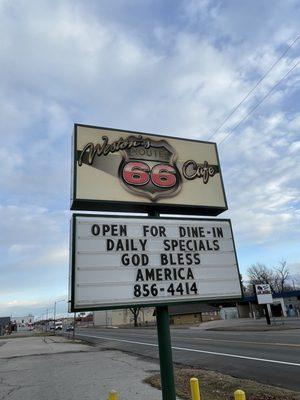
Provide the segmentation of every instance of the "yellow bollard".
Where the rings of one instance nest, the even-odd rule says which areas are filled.
[[[118,393],[115,391],[113,390],[109,392],[108,400],[118,400]]]
[[[240,390],[236,390],[234,393],[234,400],[246,400],[246,396],[244,391]]]
[[[191,378],[190,380],[190,384],[191,390],[192,400],[201,400],[200,392],[199,387],[199,382],[197,378]]]

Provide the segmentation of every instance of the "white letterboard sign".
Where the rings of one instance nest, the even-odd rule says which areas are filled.
[[[155,218],[121,218],[74,214],[71,232],[72,237],[70,286],[71,292],[71,311],[127,307],[135,305],[155,305],[241,297],[241,288],[230,220],[218,219],[203,219],[191,220]]]
[[[273,302],[273,300],[271,288],[269,284],[256,284],[255,287],[257,298],[258,304],[272,304]]]

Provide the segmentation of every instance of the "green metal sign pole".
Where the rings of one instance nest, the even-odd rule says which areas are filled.
[[[157,306],[156,309],[157,331],[158,335],[159,352],[162,395],[162,400],[175,400],[176,398],[173,367],[171,342],[169,322],[169,317],[168,306]]]
[[[175,388],[172,355],[171,338],[170,334],[169,317],[168,306],[156,306],[156,313],[157,329],[159,350],[160,368],[162,395],[162,400],[176,400],[176,393]],[[159,217],[159,213],[155,210],[149,212],[149,216]]]

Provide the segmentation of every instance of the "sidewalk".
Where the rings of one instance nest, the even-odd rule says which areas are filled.
[[[281,330],[300,329],[300,318],[295,318],[271,319],[271,325],[267,325],[265,318],[260,318],[255,320],[251,318],[243,318],[239,319],[235,319],[221,320],[210,321],[202,323],[198,326],[191,327],[191,329],[207,330],[220,331],[276,331]]]
[[[64,338],[57,336],[50,337],[4,338],[0,340],[0,398],[14,400],[41,400],[45,399],[62,400],[72,400],[77,399],[84,400],[101,399],[106,400],[111,389],[119,392],[120,400],[142,399],[147,400],[161,400],[161,392],[142,381],[154,372],[159,372],[158,364],[142,360],[133,356],[117,351],[104,351],[84,344],[71,342]]]

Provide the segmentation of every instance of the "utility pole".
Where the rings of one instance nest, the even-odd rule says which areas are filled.
[[[75,340],[75,331],[76,317],[76,313],[74,312],[73,327],[73,340]]]
[[[268,309],[267,304],[264,305],[265,314],[267,325],[271,325],[270,317]]]
[[[54,335],[56,335],[56,328],[55,324],[56,320],[56,302],[55,300],[54,307],[54,322],[53,320],[54,327]]]
[[[65,301],[65,299],[60,300],[56,301],[55,300],[54,307],[54,334],[56,334],[56,328],[55,324],[56,320],[56,305],[57,303]]]
[[[46,333],[48,330],[48,307],[46,310]]]

